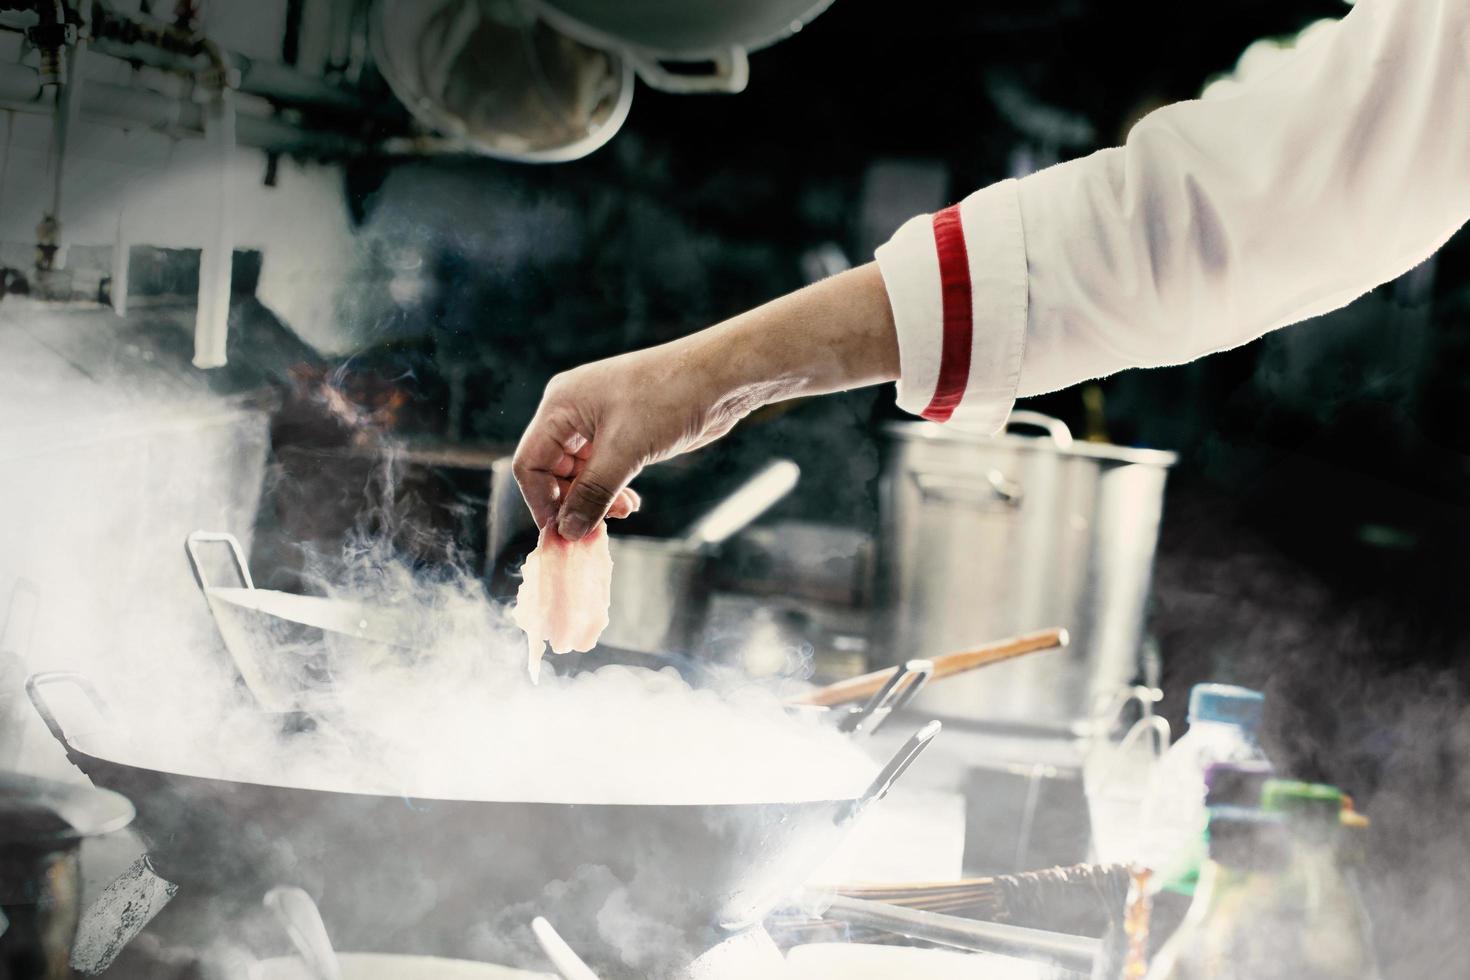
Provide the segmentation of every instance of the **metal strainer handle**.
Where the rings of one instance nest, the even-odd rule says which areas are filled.
[[[198,551],[198,546],[203,543],[224,543],[228,544],[235,569],[245,589],[255,589],[242,548],[237,538],[228,532],[214,532],[197,530],[187,535],[185,547],[194,576],[201,589],[205,591],[212,587],[204,572]]]

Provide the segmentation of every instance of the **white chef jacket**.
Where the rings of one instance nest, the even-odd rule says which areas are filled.
[[[1361,0],[1343,20],[1310,38],[1264,76],[1241,83],[1225,98],[1178,103],[1152,112],[1132,129],[1124,145],[984,188],[950,208],[907,221],[876,253],[897,326],[901,363],[898,405],[934,421],[954,419],[993,430],[1003,425],[1015,398],[1054,390],[1130,367],[1176,364],[1248,342],[1268,331],[1336,308],[1425,260],[1470,217],[1470,0]]]

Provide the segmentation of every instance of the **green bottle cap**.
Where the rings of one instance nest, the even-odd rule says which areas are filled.
[[[1335,826],[1339,821],[1343,806],[1343,792],[1332,785],[1280,779],[1268,779],[1261,787],[1261,809],[1266,812],[1280,814],[1293,823],[1301,821],[1320,821],[1324,824]]]

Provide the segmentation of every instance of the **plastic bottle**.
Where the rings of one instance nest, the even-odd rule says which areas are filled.
[[[1293,848],[1292,886],[1312,908],[1302,927],[1302,968],[1305,976],[1327,976],[1376,980],[1378,975],[1370,925],[1355,880],[1345,865],[1353,862],[1352,845],[1344,835],[1360,833],[1353,821],[1343,822],[1344,813],[1353,813],[1341,791],[1330,785],[1271,779],[1261,789],[1262,812],[1280,814],[1292,834]]]
[[[1286,900],[1292,841],[1283,820],[1277,815],[1236,808],[1220,808],[1209,815],[1210,854],[1201,871],[1196,894],[1182,925],[1153,959],[1146,980],[1270,980],[1280,977],[1308,980],[1293,974],[1296,916],[1282,914],[1292,904]]]
[[[1130,892],[1130,899],[1137,902],[1137,907],[1128,906],[1133,915],[1134,933],[1144,938],[1131,944],[1133,951],[1156,952],[1179,927],[1187,913],[1196,888],[1199,870],[1208,857],[1208,831],[1204,830],[1191,843],[1191,853],[1179,863],[1186,869],[1164,888],[1148,894]],[[1205,772],[1206,795],[1205,802],[1208,812],[1224,807],[1252,810],[1259,808],[1263,786],[1273,775],[1272,765],[1262,760],[1210,763]],[[1137,976],[1143,976],[1135,960],[1132,965]]]
[[[1264,699],[1259,692],[1229,685],[1201,684],[1191,689],[1187,732],[1165,754],[1156,771],[1142,809],[1143,833],[1138,863],[1153,870],[1152,887],[1191,895],[1203,853],[1201,842],[1208,823],[1205,772],[1214,763],[1263,763],[1267,761],[1257,741]]]

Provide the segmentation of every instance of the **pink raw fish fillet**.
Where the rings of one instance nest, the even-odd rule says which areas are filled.
[[[580,541],[570,541],[559,534],[551,524],[541,530],[537,547],[527,557],[513,615],[516,623],[528,634],[529,670],[533,681],[537,681],[546,642],[556,654],[592,650],[609,621],[612,563],[605,524],[600,523]]]

